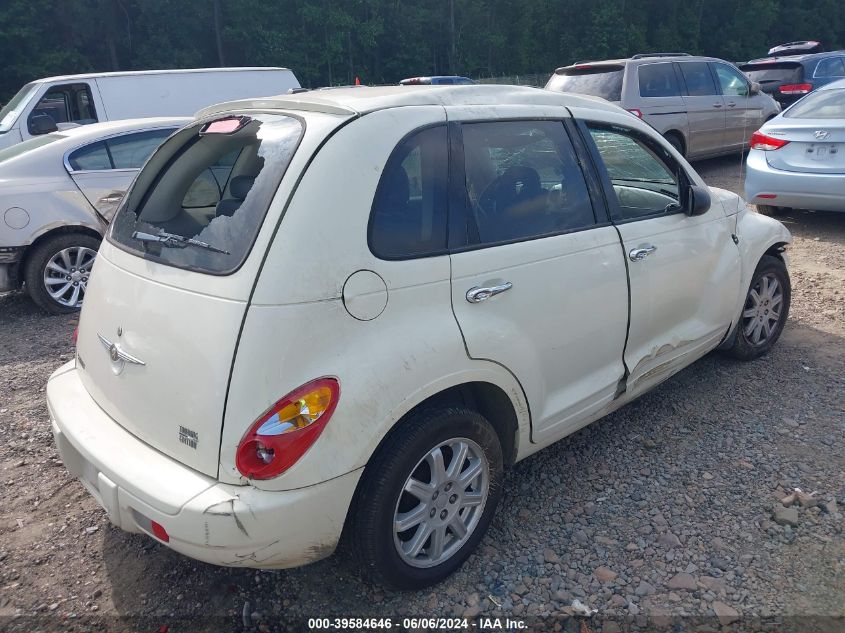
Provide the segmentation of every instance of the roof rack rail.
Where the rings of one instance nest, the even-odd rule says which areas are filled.
[[[653,53],[635,54],[630,59],[639,59],[657,57],[668,57],[689,56],[693,56],[689,53],[675,52],[657,52]]]

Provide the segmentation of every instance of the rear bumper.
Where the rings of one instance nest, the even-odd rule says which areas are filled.
[[[362,469],[307,488],[280,492],[263,491],[253,487],[222,484],[179,463],[140,441],[117,424],[99,408],[84,388],[72,361],[57,370],[48,381],[47,399],[54,437],[64,463],[105,509],[112,523],[129,532],[145,533],[163,543],[151,530],[150,520],[164,527],[169,537],[168,547],[190,557],[216,565],[267,568],[295,567],[329,556],[336,547]]]
[[[845,211],[845,176],[841,174],[791,172],[772,168],[766,160],[765,152],[758,150],[751,150],[748,155],[745,185],[746,200],[752,204],[830,211]],[[775,197],[761,198],[761,194]]]

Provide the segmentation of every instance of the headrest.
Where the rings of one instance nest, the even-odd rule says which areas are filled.
[[[234,198],[240,200],[244,200],[254,184],[255,180],[255,176],[241,175],[232,178],[229,185],[230,195]]]

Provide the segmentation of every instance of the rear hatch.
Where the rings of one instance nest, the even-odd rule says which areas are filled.
[[[270,204],[303,135],[304,124],[292,116],[264,114],[220,119],[187,127],[163,144],[142,170],[118,211],[91,275],[80,323],[77,366],[85,387],[101,408],[123,427],[158,450],[207,475],[216,476],[226,391],[240,328],[262,251],[250,256]]]
[[[601,97],[612,102],[620,102],[622,91],[625,65],[617,63],[583,63],[559,69],[551,76],[544,89],[559,92],[566,92]]]
[[[776,150],[766,152],[767,163],[773,168],[788,171],[825,174],[845,174],[845,89],[824,89],[812,93],[785,111],[782,115],[766,125],[762,131],[766,134],[788,143]]]
[[[793,86],[801,84],[803,80],[803,65],[797,61],[780,61],[773,60],[769,61],[750,62],[739,67],[751,80],[760,84],[762,90],[776,98],[781,97],[790,97],[790,95],[783,95],[780,91],[781,86]]]

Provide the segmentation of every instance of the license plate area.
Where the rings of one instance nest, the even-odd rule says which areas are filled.
[[[826,162],[832,160],[839,152],[839,147],[833,143],[813,143],[806,149],[807,156],[812,160],[820,162]]]

